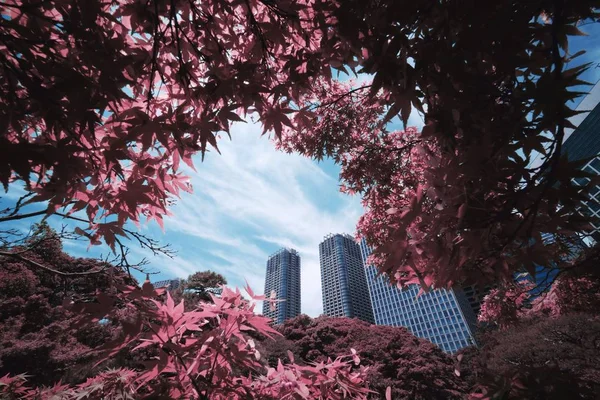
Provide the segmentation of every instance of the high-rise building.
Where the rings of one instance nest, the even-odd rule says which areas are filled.
[[[324,314],[333,317],[342,317],[357,318],[370,323],[374,323],[373,311],[370,299],[364,267],[359,246],[351,235],[343,234],[329,234],[319,246]]]
[[[179,279],[172,279],[170,280],[163,280],[152,283],[153,286],[158,289],[159,288],[166,288],[167,291],[171,291],[176,289],[180,287],[183,280]]]
[[[368,265],[366,269],[367,281],[374,313],[376,325],[403,326],[410,330],[414,335],[428,340],[437,345],[446,352],[451,353],[475,343],[471,326],[474,322],[474,316],[467,304],[462,308],[458,300],[465,300],[458,297],[453,290],[435,290],[418,295],[420,289],[419,285],[411,285],[402,290],[391,284],[387,276],[377,275],[376,267]],[[363,239],[360,244],[362,256],[365,264],[371,250]]]
[[[582,169],[593,175],[600,175],[600,80],[583,99],[575,109],[580,113],[568,119],[575,128],[566,127],[561,150],[571,161],[588,160]],[[600,225],[596,222],[591,222],[592,229],[588,232],[582,232],[572,238],[569,245],[570,254],[566,256],[573,259],[587,246],[591,246],[596,242],[600,241]],[[548,266],[536,266],[536,277],[529,277],[536,283],[536,288],[530,292],[534,297],[548,289],[557,276],[558,270],[552,265]],[[586,216],[600,218],[600,185],[596,185],[589,193],[589,199],[581,203],[577,210],[581,214]],[[456,291],[463,294],[475,314],[479,313],[481,302],[491,287],[478,289],[472,285]],[[532,169],[540,166],[544,159],[540,154],[531,163],[528,168]],[[552,234],[542,232],[542,239],[544,243],[552,243],[555,239]],[[574,178],[573,183],[582,186],[589,182],[590,178]]]
[[[574,130],[566,132],[562,148],[562,152],[567,155],[570,161],[588,160],[582,169],[587,172],[595,176],[600,175],[600,81],[593,88],[587,96],[583,98],[576,110],[584,112],[574,117],[575,121],[571,121],[576,127]],[[582,203],[578,210],[582,214],[591,217],[600,218],[600,185],[596,185],[589,194],[589,200]],[[592,229],[586,236],[596,242],[600,241],[600,224],[597,222],[592,222]],[[573,180],[577,185],[584,185],[589,182],[589,178],[578,178]]]
[[[477,323],[477,317],[479,314],[483,300],[495,286],[496,285],[487,285],[483,287],[476,285],[470,285],[468,286],[455,286],[453,290],[459,304],[472,331],[475,331]]]
[[[581,169],[593,175],[600,175],[600,83],[599,81],[574,109],[580,113],[568,119],[575,128],[566,127],[561,150],[571,161],[588,160]],[[600,217],[600,185],[596,185],[589,194],[590,198],[581,204],[578,210],[581,214],[592,217]],[[591,231],[583,234],[585,245],[592,245],[600,240],[600,224],[593,222]],[[533,159],[528,168],[535,168],[542,164],[544,158],[540,155]],[[589,178],[575,178],[573,182],[579,185],[583,185],[589,182]]]
[[[270,256],[267,262],[265,285],[265,295],[269,296],[272,291],[276,291],[277,299],[285,300],[276,304],[275,310],[271,310],[269,302],[264,302],[263,307],[263,314],[273,320],[275,324],[281,324],[286,320],[295,317],[299,315],[301,311],[301,302],[300,279],[301,260],[297,250],[283,248]]]
[[[551,265],[545,266],[536,265],[535,272],[535,276],[531,276],[527,274],[530,281],[535,283],[536,287],[530,292],[534,297],[548,290],[558,275],[559,270],[554,263],[549,264]],[[574,235],[565,244],[568,251],[564,256],[563,259],[567,261],[576,259],[586,247],[585,242],[578,235]],[[546,233],[541,235],[543,243],[548,244],[552,244],[556,239],[554,235]]]

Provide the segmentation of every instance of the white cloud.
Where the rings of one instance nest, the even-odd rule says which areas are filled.
[[[172,209],[174,216],[165,220],[166,238],[173,242],[173,233],[184,234],[186,239],[176,241],[181,250],[176,262],[165,263],[173,274],[184,276],[196,270],[209,268],[223,274],[232,286],[240,286],[247,279],[254,291],[261,294],[264,286],[265,265],[269,255],[282,247],[292,247],[299,251],[302,264],[302,312],[316,317],[322,310],[318,244],[327,233],[353,233],[362,208],[358,197],[350,197],[339,193],[337,178],[329,175],[311,160],[295,154],[291,155],[276,151],[272,142],[265,136],[261,137],[260,127],[252,124],[235,124],[232,130],[233,140],[224,139],[219,142],[220,155],[213,153],[207,154],[203,163],[196,162],[197,173],[191,172],[194,194],[184,194],[181,201]],[[203,244],[194,246],[195,241]]]

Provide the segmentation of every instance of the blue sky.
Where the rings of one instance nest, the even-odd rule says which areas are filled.
[[[187,171],[192,178],[194,194],[184,193],[172,211],[174,216],[166,219],[164,234],[154,222],[141,228],[143,232],[165,243],[170,243],[178,253],[174,260],[156,257],[132,244],[132,257],[147,257],[151,262],[148,268],[159,273],[153,280],[175,277],[185,277],[194,272],[209,269],[223,274],[231,286],[243,286],[245,278],[257,293],[263,291],[266,260],[269,255],[284,246],[298,249],[302,262],[302,312],[317,317],[322,311],[322,304],[318,250],[318,244],[328,233],[347,233],[354,234],[356,223],[363,210],[358,196],[348,196],[339,192],[338,168],[332,161],[316,162],[295,154],[291,155],[276,151],[272,143],[266,135],[261,137],[260,125],[249,123],[236,123],[232,129],[232,142],[225,137],[219,144],[221,155],[214,152],[208,153],[202,163],[199,156],[194,160],[198,172]],[[591,50],[579,59],[577,63],[590,61],[598,63],[600,54],[600,30],[596,24],[582,27],[590,36],[576,39],[571,46],[573,54],[583,46]],[[97,256],[108,251],[105,246],[94,247],[88,252],[86,242],[66,242],[65,251],[77,256]],[[18,188],[13,187],[0,201],[1,208],[20,195]],[[593,66],[583,77],[594,84],[600,77],[600,67]],[[27,229],[31,221],[26,220],[12,224],[16,228]],[[420,119],[414,112],[408,125],[421,125]],[[64,222],[56,218],[50,220],[53,226],[58,227]]]
[[[198,174],[193,175],[194,194],[183,198],[173,209],[174,217],[165,221],[165,239],[174,244],[179,251],[178,260],[170,264],[170,271],[182,277],[196,270],[209,269],[222,273],[232,285],[242,285],[245,277],[258,292],[263,290],[265,265],[268,256],[283,246],[292,247],[300,252],[302,263],[302,308],[305,313],[317,316],[321,311],[321,293],[318,257],[318,244],[326,234],[333,232],[352,232],[362,211],[359,198],[344,195],[339,192],[336,167],[330,162],[319,164],[301,156],[277,152],[268,138],[260,135],[261,129],[258,125],[237,123],[232,130],[233,141],[223,140],[220,145],[221,154],[208,154],[203,164],[198,163]]]

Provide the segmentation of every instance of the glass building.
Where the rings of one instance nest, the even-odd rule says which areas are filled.
[[[285,300],[276,304],[275,310],[271,310],[269,302],[263,302],[263,315],[272,319],[275,324],[281,324],[286,320],[298,316],[301,311],[300,273],[301,265],[301,260],[297,250],[283,248],[270,256],[267,263],[264,294],[268,297],[273,290],[279,299]]]
[[[576,110],[585,112],[577,116],[579,119],[576,129],[569,133],[563,143],[562,150],[563,154],[566,154],[570,161],[587,160],[586,164],[583,166],[583,170],[594,176],[600,175],[600,83],[597,83],[586,97],[582,101]],[[578,210],[582,215],[593,217],[600,218],[600,185],[596,185],[589,194],[589,200],[582,203]],[[597,221],[592,223],[593,229],[585,235],[597,243],[600,239],[600,225]],[[589,178],[578,178],[573,180],[577,185],[584,185],[589,182]]]
[[[475,285],[471,285],[467,286],[455,286],[453,290],[465,318],[469,325],[471,332],[475,332],[477,327],[477,318],[481,309],[481,305],[485,297],[489,293],[492,288],[493,287],[489,285],[482,287]]]
[[[333,317],[342,317],[357,318],[370,323],[375,323],[368,289],[366,276],[361,254],[360,248],[352,236],[345,234],[329,234],[319,246],[323,303],[325,315]]]
[[[575,128],[566,127],[561,152],[567,156],[570,161],[585,161],[582,169],[594,176],[600,175],[600,83],[599,81],[574,109],[580,113],[568,119]],[[593,217],[600,217],[600,185],[596,185],[589,194],[590,198],[582,203],[578,210],[582,215]],[[593,222],[591,231],[583,233],[582,237],[586,245],[592,245],[600,239],[600,224]],[[529,168],[538,167],[543,161],[544,157],[538,156],[533,160]],[[574,184],[583,185],[589,182],[589,178],[574,178]]]
[[[173,279],[169,280],[163,280],[152,283],[153,287],[158,289],[159,288],[166,288],[167,291],[171,291],[176,289],[180,287],[181,285],[182,280],[178,279]]]
[[[402,326],[407,328],[416,336],[426,339],[439,346],[443,351],[451,353],[475,343],[470,325],[460,305],[459,300],[467,301],[463,298],[458,298],[453,290],[434,290],[417,297],[420,287],[416,285],[411,285],[402,290],[391,284],[387,276],[377,275],[377,269],[373,266],[366,266],[367,279],[376,325]],[[371,250],[363,239],[360,244],[362,256],[365,264]],[[474,324],[474,315],[467,314],[472,319]],[[465,312],[470,313],[470,309],[466,309]]]
[[[581,169],[595,176],[600,175],[600,82],[598,82],[574,110],[581,112],[568,119],[575,128],[566,127],[562,148],[562,154],[566,154],[570,161],[587,160]],[[571,253],[569,257],[575,258],[586,246],[591,246],[600,240],[600,224],[592,221],[592,230],[578,235],[578,238],[572,238],[570,248]],[[535,296],[548,289],[556,277],[558,270],[552,266],[536,266],[536,277],[529,278],[536,283],[536,288],[530,292]],[[583,202],[576,210],[586,216],[600,218],[600,185],[596,185],[589,193],[589,199]],[[489,286],[480,290],[473,286],[458,289],[466,298],[474,314],[478,314],[482,300],[489,291]],[[538,156],[532,162],[529,168],[538,167],[543,161],[543,157]],[[581,186],[589,183],[589,178],[577,178],[572,181]],[[556,239],[550,234],[544,233],[542,237],[543,242],[550,243]]]

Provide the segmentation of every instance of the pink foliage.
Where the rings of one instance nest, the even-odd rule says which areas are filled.
[[[530,292],[536,285],[529,281],[520,281],[503,288],[497,289],[492,289],[485,297],[481,305],[481,309],[478,318],[480,322],[495,324],[501,327],[506,327],[517,321],[525,313],[524,306],[531,296]]]
[[[84,225],[76,231],[98,245],[102,240],[114,250],[125,223],[155,220],[160,226],[179,193],[192,190],[183,163],[193,170],[193,156],[218,148],[218,138],[236,122],[258,118],[264,133],[273,132],[284,149],[320,159],[329,156],[341,165],[342,191],[361,194],[367,211],[358,223],[357,232],[375,249],[371,261],[399,285],[420,284],[425,290],[463,283],[482,285],[510,280],[515,272],[535,270],[537,264],[564,267],[565,251],[574,233],[589,229],[589,219],[575,211],[587,193],[573,181],[587,176],[582,163],[561,157],[561,145],[574,112],[568,105],[581,94],[576,88],[587,65],[568,67],[569,61],[583,52],[567,57],[569,36],[580,35],[578,21],[598,19],[597,9],[584,0],[564,2],[504,2],[495,7],[454,7],[445,2],[357,0],[272,0],[66,1],[27,2],[7,0],[2,5],[0,94],[0,181],[7,191],[11,183],[22,182],[34,195],[26,201],[47,203],[47,214],[80,212]],[[332,70],[372,75],[372,82],[339,82],[332,79]],[[423,117],[424,129],[405,128],[414,109]],[[405,130],[387,130],[387,124],[400,119]],[[554,244],[543,243],[542,232],[556,237]],[[532,157],[542,152],[540,166],[531,166]]]
[[[346,1],[289,0],[125,1],[54,1],[22,4],[19,0],[6,0],[0,7],[4,18],[0,27],[3,72],[0,82],[0,181],[7,190],[11,182],[22,181],[35,195],[28,202],[46,202],[48,214],[81,212],[87,225],[78,231],[97,245],[103,240],[113,249],[126,221],[156,220],[161,226],[173,200],[191,188],[182,163],[193,169],[192,157],[218,147],[217,138],[236,122],[257,117],[265,132],[274,132],[282,148],[318,158],[330,156],[342,165],[342,190],[363,195],[367,212],[358,225],[358,234],[376,248],[372,261],[401,285],[417,283],[425,287],[450,287],[459,281],[484,284],[510,278],[515,271],[561,262],[561,243],[545,245],[540,232],[566,236],[586,228],[589,221],[573,211],[586,194],[570,180],[585,175],[580,165],[561,159],[559,145],[547,152],[541,167],[529,167],[534,152],[545,153],[549,142],[561,143],[573,112],[566,104],[578,96],[579,77],[586,66],[567,69],[562,53],[579,20],[596,19],[596,10],[583,0],[545,4],[505,2],[497,7],[453,8],[444,2]],[[413,128],[388,132],[385,125],[397,117],[406,125],[414,107],[424,117],[425,126],[420,133]],[[372,74],[374,81],[363,84],[332,81],[332,69]],[[563,34],[547,38],[547,22]],[[448,17],[458,22],[452,35],[447,35]],[[563,17],[540,21],[540,16],[557,12]],[[496,19],[504,29],[486,23]],[[560,77],[560,90],[550,84]]]
[[[75,276],[66,281],[43,269],[37,268],[21,260],[8,257],[0,257],[0,375],[9,374],[16,375],[26,372],[32,376],[28,380],[29,384],[39,386],[61,380],[66,383],[73,383],[96,372],[93,368],[94,349],[115,337],[119,330],[115,323],[94,324],[83,327],[76,324],[78,317],[62,308],[63,298],[69,298],[78,301],[88,301],[94,298],[97,290],[110,290],[112,283],[133,284],[133,280],[123,272],[97,260],[72,257],[62,251],[61,243],[55,232],[47,229],[30,241],[37,244],[29,251],[25,246],[12,248],[16,252],[24,252],[30,260],[51,265],[58,271],[67,273],[72,271],[83,272],[107,268],[101,273]],[[115,310],[117,315],[124,310]]]
[[[446,354],[430,342],[416,337],[403,327],[381,326],[369,324],[356,318],[334,318],[322,316],[314,319],[304,315],[286,321],[279,328],[287,339],[284,343],[301,360],[307,362],[324,361],[339,354],[353,353],[356,362],[360,361],[360,366],[354,366],[358,372],[367,366],[366,379],[374,392],[374,397],[383,399],[386,392],[390,391],[391,398],[396,399],[426,400],[431,399],[463,399],[468,390],[460,377],[455,374],[455,363],[451,356]],[[286,352],[276,349],[272,349],[267,342],[266,354],[272,351],[280,357]]]
[[[127,221],[156,220],[161,226],[174,197],[191,188],[181,162],[193,169],[192,156],[200,151],[203,155],[211,147],[218,151],[217,140],[219,133],[228,133],[232,124],[256,112],[265,129],[281,134],[283,127],[290,126],[291,103],[312,86],[314,76],[331,77],[329,62],[343,63],[348,57],[348,48],[333,48],[333,40],[324,35],[322,28],[333,22],[332,12],[338,5],[334,2],[316,4],[313,0],[273,3],[238,0],[216,1],[166,1],[154,6],[133,0],[114,3],[95,0],[23,4],[17,0],[8,0],[0,5],[3,21],[0,31],[9,40],[0,45],[4,68],[0,88],[0,157],[3,161],[0,180],[7,190],[10,182],[21,180],[36,194],[29,202],[47,202],[49,215],[65,206],[68,214],[84,209],[90,224],[84,232],[96,245],[102,237],[111,248],[115,245],[115,235],[126,236],[121,227]]]
[[[600,348],[598,344],[600,337],[600,321],[596,309],[594,313],[573,313],[552,318],[537,318],[529,319],[506,330],[492,330],[485,335],[479,348],[471,347],[461,354],[464,358],[461,363],[461,374],[473,388],[470,399],[542,399],[546,400],[581,399],[597,400],[600,381]]]
[[[542,313],[554,317],[573,312],[587,312],[596,313],[600,308],[600,283],[597,279],[586,277],[559,277],[553,284],[549,291],[534,300],[531,311],[534,314]]]
[[[582,226],[579,219],[552,211],[553,204],[544,204],[544,211],[534,219],[528,230],[523,229],[527,220],[523,217],[528,211],[499,211],[503,208],[514,208],[511,198],[514,188],[505,182],[512,179],[500,161],[488,166],[485,172],[467,167],[471,157],[481,159],[472,148],[450,151],[435,133],[435,125],[427,124],[420,133],[415,128],[393,131],[386,130],[386,124],[393,114],[383,115],[387,108],[385,93],[374,96],[369,83],[364,87],[356,87],[353,82],[345,83],[320,81],[313,89],[313,95],[302,98],[301,109],[293,121],[309,118],[303,115],[304,110],[315,112],[307,129],[297,126],[285,127],[278,147],[286,152],[296,151],[317,159],[330,156],[341,165],[341,190],[349,194],[361,193],[366,211],[357,224],[357,236],[366,238],[369,245],[375,248],[370,261],[400,285],[419,284],[426,290],[431,287],[448,287],[461,282],[488,284],[511,279],[513,274],[525,268],[530,271],[540,264],[563,263],[565,245],[570,239],[564,235],[554,243],[543,243],[541,232],[561,232],[563,225]],[[528,201],[538,203],[546,200],[534,198],[540,193],[532,192]],[[490,148],[478,147],[477,152],[488,153]],[[486,174],[499,177],[491,180]]]
[[[541,316],[557,317],[567,314],[581,312],[595,314],[600,306],[600,285],[596,279],[587,277],[562,276],[555,280],[549,290],[532,299],[531,291],[536,285],[529,281],[522,281],[500,289],[492,289],[489,294],[485,297],[478,317],[479,321],[498,325],[505,328],[517,322]]]
[[[154,395],[168,396],[172,398],[241,399],[318,398],[322,399],[365,398],[369,392],[365,385],[363,371],[352,371],[352,361],[357,357],[352,354],[312,365],[282,364],[261,373],[263,367],[253,341],[245,332],[253,331],[269,337],[278,334],[270,325],[268,318],[254,314],[254,305],[242,299],[240,292],[224,287],[220,297],[213,296],[213,303],[200,303],[199,308],[186,313],[183,301],[176,305],[168,292],[165,300],[160,300],[161,292],[154,289],[147,281],[142,288],[122,286],[118,299],[134,310],[136,317],[132,323],[123,322],[123,337],[105,345],[103,355],[98,362],[110,357],[129,344],[137,344],[137,349],[151,346],[158,349],[158,355],[144,360],[144,370],[108,370],[72,388],[59,384],[53,388],[27,388],[23,376],[5,377],[0,382],[0,394],[31,398],[41,393],[59,393],[66,399],[136,398]],[[113,314],[116,298],[102,294],[96,303],[71,304],[69,308],[83,316],[83,320],[92,323]],[[250,296],[257,300],[265,300],[264,296]]]

